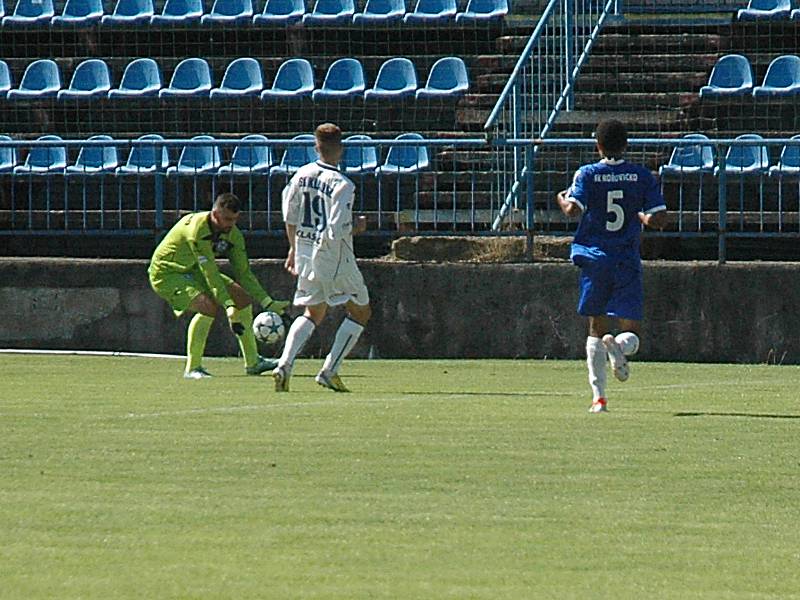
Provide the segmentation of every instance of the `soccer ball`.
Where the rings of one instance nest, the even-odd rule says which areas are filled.
[[[256,339],[266,344],[275,344],[283,340],[285,333],[285,328],[282,317],[273,311],[267,311],[259,314],[254,318],[253,325],[253,331]]]

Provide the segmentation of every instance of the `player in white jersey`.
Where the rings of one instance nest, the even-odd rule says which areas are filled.
[[[356,263],[353,247],[353,235],[364,231],[366,223],[363,217],[353,222],[354,183],[337,169],[344,149],[341,144],[342,133],[338,126],[328,123],[318,126],[315,132],[316,149],[321,159],[305,165],[296,172],[283,191],[282,208],[290,248],[284,265],[288,271],[297,277],[297,287],[293,303],[304,307],[304,314],[295,320],[289,330],[283,352],[273,373],[276,391],[288,391],[294,360],[315,329],[325,317],[329,306],[346,305],[347,313],[336,334],[332,347],[315,379],[321,385],[338,392],[348,391],[337,373],[342,362],[355,345],[371,315],[368,291]]]

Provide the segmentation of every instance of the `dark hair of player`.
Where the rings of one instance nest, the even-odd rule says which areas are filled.
[[[601,150],[607,158],[620,159],[627,146],[627,131],[625,126],[621,121],[613,119],[601,121],[597,126],[595,135],[597,143]]]
[[[218,195],[215,200],[214,207],[221,209],[225,209],[231,212],[236,213],[240,212],[240,199],[233,193],[226,192]]]
[[[335,146],[341,144],[342,134],[341,129],[336,125],[332,123],[323,123],[316,128],[315,133],[316,140],[322,145],[329,146]]]

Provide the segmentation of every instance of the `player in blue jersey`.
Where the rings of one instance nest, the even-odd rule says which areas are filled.
[[[640,246],[641,226],[662,229],[666,222],[666,206],[657,181],[651,172],[643,166],[626,162],[623,158],[627,145],[627,132],[624,124],[616,120],[605,120],[598,124],[596,132],[597,149],[602,160],[583,166],[575,173],[572,186],[557,195],[557,201],[564,215],[581,218],[572,244],[571,261],[581,269],[578,314],[589,318],[589,330],[586,345],[589,380],[593,395],[590,413],[606,412],[606,360],[610,362],[615,377],[622,382],[629,378],[627,357],[638,351],[640,327],[643,315],[643,291]],[[615,336],[611,332],[615,323],[621,333]]]

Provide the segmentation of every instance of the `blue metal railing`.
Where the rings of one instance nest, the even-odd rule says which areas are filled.
[[[551,132],[560,112],[572,109],[575,81],[603,26],[610,17],[618,14],[622,4],[615,0],[594,1],[588,0],[551,0],[547,5],[520,56],[484,127],[488,139],[527,139],[546,138]],[[531,160],[535,158],[535,153],[526,155],[528,160],[523,160],[523,155],[518,147],[512,147],[507,153],[497,153],[498,192],[503,196],[501,211],[494,224],[494,229],[500,229],[508,211],[521,208],[520,195],[526,189],[525,204],[528,208],[528,229],[534,229],[532,203],[533,172]]]

